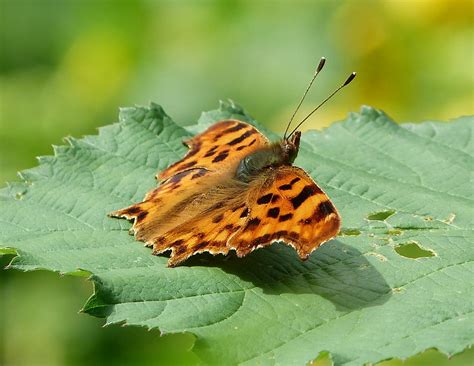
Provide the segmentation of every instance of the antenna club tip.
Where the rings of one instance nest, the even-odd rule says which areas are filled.
[[[319,62],[318,66],[315,73],[317,74],[321,71],[325,64],[326,60],[326,58],[324,57],[322,57]]]
[[[352,72],[344,83],[343,86],[347,86],[356,76],[356,72]]]

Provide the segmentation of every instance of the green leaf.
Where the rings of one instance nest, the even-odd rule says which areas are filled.
[[[176,125],[159,106],[128,108],[120,111],[120,122],[100,129],[99,135],[69,140],[69,146],[54,147],[55,157],[41,157],[39,167],[21,173],[24,182],[11,185],[0,191],[0,247],[15,248],[17,255],[10,267],[25,270],[44,269],[77,274],[91,273],[96,290],[82,311],[106,318],[107,324],[122,323],[160,329],[163,333],[192,332],[197,338],[194,350],[206,363],[232,364],[301,365],[317,358],[321,352],[330,352],[335,365],[358,365],[394,357],[404,358],[432,347],[450,355],[459,352],[472,343],[474,332],[472,293],[473,257],[473,228],[472,155],[473,117],[465,117],[449,123],[434,122],[398,125],[381,112],[368,107],[321,132],[311,131],[304,134],[297,164],[309,172],[334,201],[344,219],[341,236],[319,248],[305,263],[299,260],[294,250],[282,244],[259,250],[244,258],[199,255],[178,268],[166,268],[167,258],[152,256],[150,251],[128,234],[129,222],[107,217],[108,212],[141,200],[147,191],[156,185],[154,174],[182,157],[186,150],[181,141],[223,117],[238,118],[255,123],[241,108],[232,103],[222,103],[219,109],[202,115],[199,124],[185,128]],[[395,250],[402,243],[416,243],[434,256],[407,259]]]

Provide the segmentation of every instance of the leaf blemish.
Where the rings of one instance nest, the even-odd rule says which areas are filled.
[[[388,235],[392,235],[397,236],[403,234],[403,231],[399,229],[391,229],[387,231],[387,232]]]
[[[404,289],[399,287],[395,287],[393,288],[392,289],[392,293],[400,293],[404,292]]]
[[[381,254],[380,253],[372,252],[368,252],[367,255],[373,256],[377,258],[378,259],[383,262],[387,261],[387,258]]]
[[[448,224],[452,224],[456,217],[456,214],[455,213],[451,213],[446,220],[443,221]]]
[[[340,231],[339,235],[342,236],[359,236],[361,234],[360,230],[351,228],[347,228],[349,229],[344,229]]]
[[[376,221],[384,221],[388,218],[396,213],[396,211],[394,210],[386,210],[382,211],[374,212],[367,216],[367,220]]]
[[[426,257],[432,257],[437,255],[433,250],[424,248],[415,241],[411,241],[406,243],[402,243],[398,245],[394,248],[397,253],[402,256],[407,258],[414,259]]]

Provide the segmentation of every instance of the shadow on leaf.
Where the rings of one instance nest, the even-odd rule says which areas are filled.
[[[218,267],[228,273],[238,276],[241,280],[250,282],[255,286],[262,289],[266,294],[282,294],[286,293],[319,295],[330,301],[341,311],[353,310],[385,303],[391,295],[391,289],[377,269],[356,249],[338,240],[334,240],[324,245],[312,254],[307,261],[301,261],[293,249],[283,244],[278,243],[264,249],[257,250],[244,258],[238,258],[233,254],[226,257],[219,256],[213,257],[205,254],[197,256],[187,262],[187,266],[200,265]]]

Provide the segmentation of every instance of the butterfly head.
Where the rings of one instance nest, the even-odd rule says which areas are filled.
[[[284,160],[291,164],[292,163],[293,163],[297,156],[299,148],[300,143],[301,131],[297,131],[287,138],[284,138],[281,142],[281,149],[284,156]]]

